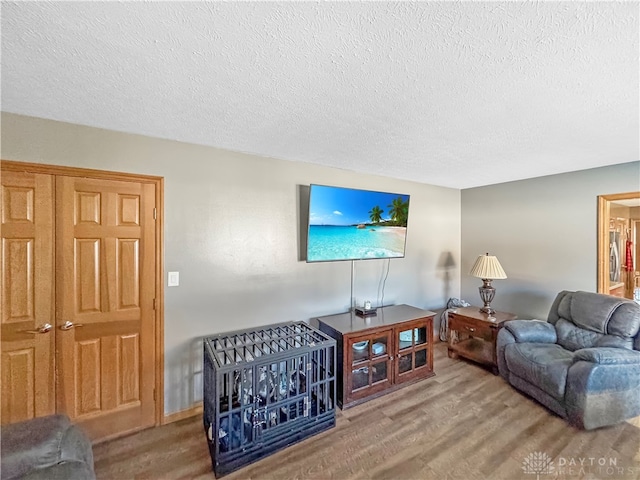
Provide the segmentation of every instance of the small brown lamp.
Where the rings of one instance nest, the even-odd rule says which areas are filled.
[[[506,279],[507,276],[497,258],[488,254],[479,255],[469,274],[483,280],[483,285],[479,289],[480,296],[485,305],[479,311],[490,315],[496,312],[489,306],[495,295],[495,288],[491,286],[491,281],[495,279]]]

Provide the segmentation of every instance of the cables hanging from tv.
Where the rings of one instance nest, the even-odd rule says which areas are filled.
[[[384,293],[386,282],[389,272],[390,262],[390,258],[388,258],[387,261],[387,268],[384,277],[382,277],[378,287],[378,299],[377,306],[379,307],[383,307],[384,305]]]
[[[351,300],[350,311],[354,311],[356,305],[355,304],[354,290],[355,274],[355,261],[351,259]]]

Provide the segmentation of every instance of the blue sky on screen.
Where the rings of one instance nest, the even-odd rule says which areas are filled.
[[[382,220],[389,220],[389,206],[399,195],[405,202],[409,199],[408,195],[345,188],[319,185],[311,185],[309,219],[310,225],[350,225],[371,222],[369,212],[377,204],[383,211]]]

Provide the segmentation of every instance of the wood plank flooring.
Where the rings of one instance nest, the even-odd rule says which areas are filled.
[[[470,362],[448,359],[445,344],[436,344],[434,355],[436,376],[345,411],[338,410],[336,427],[223,477],[227,480],[285,479],[335,479],[462,480],[503,479],[507,480],[586,479],[640,480],[640,417],[616,426],[588,432],[577,430],[504,382],[501,378]],[[101,480],[150,479],[214,479],[201,417],[195,417],[94,446],[96,475]],[[536,474],[533,468],[524,469],[524,462],[537,452],[553,459],[553,472]]]

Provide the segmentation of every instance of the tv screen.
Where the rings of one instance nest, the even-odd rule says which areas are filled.
[[[404,257],[409,209],[409,195],[312,184],[310,188],[307,248],[307,262],[315,262],[393,258]]]

